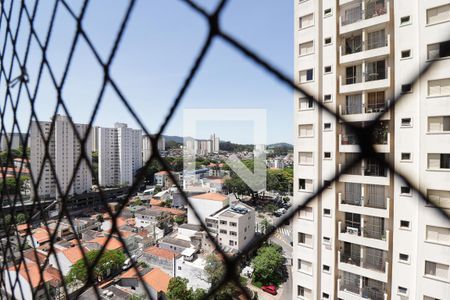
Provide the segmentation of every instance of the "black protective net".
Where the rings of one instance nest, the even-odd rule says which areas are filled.
[[[156,159],[166,170],[171,170],[158,151],[157,142],[182,101],[188,88],[192,83],[215,39],[221,40],[283,85],[313,100],[322,111],[332,114],[354,134],[361,151],[343,166],[340,173],[323,185],[301,205],[292,208],[262,236],[252,242],[239,254],[231,257],[222,254],[225,271],[224,276],[207,292],[206,299],[217,292],[222,286],[231,282],[242,294],[250,298],[248,291],[242,286],[237,273],[241,261],[251,252],[263,245],[276,230],[321,193],[342,174],[349,170],[362,159],[370,159],[386,166],[392,173],[398,176],[420,195],[423,200],[429,201],[415,185],[408,180],[408,176],[394,170],[393,165],[374,149],[374,134],[382,114],[362,128],[353,125],[332,111],[297,85],[294,81],[233,36],[222,30],[219,19],[228,1],[222,0],[212,12],[208,12],[193,1],[179,0],[209,24],[207,37],[176,95],[158,132],[152,135],[134,109],[132,101],[126,97],[117,81],[111,75],[110,70],[137,1],[128,1],[121,18],[116,20],[119,29],[106,57],[97,51],[95,40],[91,39],[82,21],[92,1],[85,0],[79,11],[73,10],[69,1],[61,0],[54,1],[45,34],[35,29],[35,17],[42,1],[2,1],[0,20],[0,93],[3,101],[0,107],[1,119],[1,143],[7,145],[2,158],[1,223],[2,250],[1,297],[8,297],[5,291],[20,298],[26,298],[24,282],[10,275],[15,272],[4,272],[9,269],[26,274],[33,286],[33,298],[43,294],[43,298],[56,299],[73,298],[92,286],[97,298],[102,298],[93,272],[105,248],[92,260],[88,260],[81,246],[80,236],[75,235],[76,245],[80,250],[83,259],[88,267],[85,284],[75,294],[71,291],[61,271],[61,263],[56,255],[52,263],[48,259],[59,250],[54,247],[61,221],[65,218],[72,230],[76,231],[70,212],[71,208],[69,192],[73,185],[80,166],[87,166],[95,180],[96,174],[93,169],[92,161],[86,150],[91,130],[107,89],[116,95],[146,135],[151,136],[152,155],[135,177],[135,180],[117,209],[113,213],[101,187],[98,193],[102,208],[112,220],[111,234],[105,239],[104,246],[114,237],[120,242],[127,257],[133,256],[118,229],[117,218],[144,180],[146,168]],[[77,130],[65,101],[64,91],[77,43],[85,43],[102,72],[102,84],[93,109],[90,113],[90,121],[87,131]],[[77,158],[70,182],[62,184],[56,176],[56,166],[49,151],[58,111],[68,116],[76,139],[80,145],[80,154]],[[70,50],[63,69],[55,71],[48,54],[56,19],[59,14],[68,14],[73,20],[74,37],[65,46]],[[53,118],[48,128],[37,127],[39,134],[44,141],[45,155],[38,173],[30,167],[27,149],[30,145],[29,135],[32,122],[38,120],[37,109],[39,105],[52,105],[55,103]],[[48,255],[43,257],[35,248],[28,248],[27,239],[35,222],[43,223],[45,227],[52,227],[49,233]],[[38,196],[38,187],[45,169],[49,169],[54,176],[59,200],[53,201]],[[54,95],[53,101],[42,103],[36,101],[44,74],[49,77]],[[28,103],[30,117],[27,129],[20,127],[18,117],[22,102]],[[24,170],[29,170],[29,179],[32,192],[29,196],[21,192]],[[27,74],[30,53],[39,57],[36,74]],[[433,62],[422,67],[420,74],[413,74],[410,79],[411,85],[432,67]],[[11,132],[19,134],[21,150],[13,150]],[[170,171],[168,172],[187,204],[189,199]],[[47,212],[56,206],[60,209],[59,215],[49,219]],[[26,210],[26,223],[18,225],[17,216]],[[399,93],[387,109],[394,107],[403,98]],[[221,253],[221,248],[213,237],[206,231],[216,250]],[[56,282],[46,280],[47,272],[52,272]],[[26,256],[39,263],[28,266]],[[141,281],[143,276],[137,266],[133,266]],[[148,288],[143,284],[147,297],[152,298]],[[450,51],[446,42],[442,51]],[[440,210],[447,219],[447,212]]]

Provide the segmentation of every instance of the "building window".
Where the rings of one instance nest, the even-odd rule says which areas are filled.
[[[324,152],[324,159],[331,159],[331,152]]]
[[[328,131],[332,129],[332,127],[331,123],[324,123],[324,131]]]
[[[444,79],[432,80],[428,81],[428,96],[434,97],[439,96],[449,96],[450,94],[450,78],[446,78]]]
[[[401,85],[401,93],[408,93],[412,92],[412,84],[405,84]]]
[[[407,254],[399,253],[399,261],[404,262],[409,262],[409,255]]]
[[[302,56],[312,54],[314,53],[314,42],[312,41],[308,41],[310,42],[301,43],[299,46],[299,55]]]
[[[331,102],[332,100],[332,95],[330,94],[325,94],[324,96],[324,100],[322,101],[327,102]]]
[[[428,9],[427,12],[427,25],[429,25],[450,21],[450,4],[446,4],[438,7]]]
[[[299,164],[309,165],[313,165],[313,153],[311,152],[299,152]]]
[[[438,190],[433,190],[429,189],[428,191],[427,189],[427,198],[428,204],[430,204],[434,206],[439,208],[450,209],[450,191]]]
[[[322,298],[325,299],[329,299],[329,294],[323,292],[322,294]]]
[[[326,180],[324,180],[324,186],[328,186],[326,187],[330,189],[332,188],[332,181]]]
[[[227,221],[221,220],[220,219],[220,224],[223,225],[227,225]]]
[[[237,227],[237,223],[235,222],[231,222],[228,224],[232,227]]]
[[[332,67],[330,66],[325,66],[324,69],[324,73],[331,73],[332,71]]]
[[[411,50],[405,50],[401,51],[401,58],[410,58],[411,56]]]
[[[412,127],[412,118],[402,118],[401,121],[401,127]]]
[[[313,137],[313,125],[311,124],[302,124],[298,126],[299,136],[300,137]]]
[[[428,169],[436,170],[437,169],[447,170],[450,169],[450,154],[445,154],[429,153],[428,156]]]
[[[312,274],[312,263],[301,259],[298,259],[298,270],[305,273],[310,274]]]
[[[237,236],[237,232],[233,231],[229,231],[229,234],[232,236]]]
[[[323,265],[323,268],[322,268],[324,272],[328,272],[326,273],[330,272],[330,266],[326,265]]]
[[[312,235],[300,232],[298,232],[298,244],[302,244],[307,246],[312,247]]]
[[[220,232],[222,234],[227,234],[227,230],[225,230],[221,229]]]
[[[298,215],[299,218],[304,219],[313,220],[313,211],[312,207],[304,207],[303,209],[299,210]]]
[[[323,244],[327,245],[331,245],[331,238],[329,237],[323,237]]]
[[[403,229],[410,229],[410,222],[405,220],[400,220],[400,228]]]
[[[425,261],[425,275],[432,276],[441,279],[448,280],[449,268],[449,266],[444,264],[429,261]]]
[[[230,240],[229,242],[229,246],[234,246],[234,244],[235,244],[233,240]]]
[[[312,192],[312,179],[300,179],[298,180],[299,184],[299,190],[302,191]]]
[[[303,70],[299,71],[299,82],[302,83],[313,81],[313,69],[306,69],[308,70]]]
[[[400,20],[400,25],[406,25],[411,23],[411,19],[410,16],[403,16],[405,17],[401,17]]]
[[[411,161],[411,153],[406,153],[402,152],[401,155],[401,160],[404,161]]]
[[[311,299],[311,290],[299,285],[297,287],[297,296],[301,298],[302,299]]]
[[[427,241],[445,245],[450,245],[450,228],[439,227],[427,225],[426,228],[426,239]]]
[[[330,37],[328,37],[324,39],[324,44],[327,45],[331,44],[332,42],[332,38]]]
[[[332,15],[332,9],[330,8],[324,10],[324,15],[325,17],[328,16]]]
[[[408,291],[407,288],[400,286],[398,286],[398,294],[407,296],[408,295]]]
[[[308,14],[310,15],[306,15],[299,18],[299,28],[302,29],[310,27],[314,25],[314,19],[313,14]]]
[[[450,132],[450,116],[434,116],[432,117],[428,117],[428,132],[431,133],[441,133]]]
[[[427,46],[427,59],[430,60],[436,59],[445,58],[450,56],[450,41],[445,41],[439,43],[431,44]]]
[[[314,107],[314,100],[311,98],[310,98],[303,97],[299,98],[299,110],[306,110],[313,109]]]
[[[326,216],[330,216],[331,214],[331,209],[324,208],[323,210],[323,214]]]
[[[411,195],[411,188],[408,186],[401,186],[401,194],[404,195]]]

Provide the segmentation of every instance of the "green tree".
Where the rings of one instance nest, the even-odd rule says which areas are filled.
[[[154,190],[154,194],[156,194],[162,191],[162,187],[160,186],[155,186]]]
[[[120,250],[110,250],[104,252],[97,263],[93,269],[93,274],[94,279],[100,278],[101,279],[108,275],[110,272],[114,272],[121,269],[122,266],[126,259],[124,253]],[[88,277],[87,273],[88,268],[85,264],[84,259],[79,259],[71,268],[67,276],[67,282],[72,283],[77,281],[85,283]],[[86,258],[89,266],[92,265],[96,258],[99,254],[100,250],[93,250],[86,253]]]
[[[170,279],[167,292],[166,295],[169,300],[180,300],[191,299],[192,295],[192,290],[187,287],[188,280],[184,278],[178,277],[174,277]]]
[[[260,223],[262,233],[265,234],[271,229],[273,225],[264,217]]]
[[[27,218],[26,214],[22,213],[18,213],[20,214],[17,214],[15,220],[16,218],[16,223],[18,224],[22,224],[26,223],[27,219]]]
[[[219,259],[220,258],[213,253],[208,255],[206,259],[205,271],[207,276],[206,281],[210,283],[213,286],[219,283],[225,273],[225,267],[223,261]],[[233,299],[233,297],[239,290],[233,283],[229,282],[224,284],[223,284],[221,288],[214,294],[214,299],[219,300],[224,300]]]
[[[254,275],[254,281],[260,282],[263,284],[278,284],[282,279],[283,275],[280,270],[283,270],[284,263],[284,259],[282,255],[282,247],[275,245],[267,245],[258,249],[257,254],[253,259],[251,263],[254,270],[253,277]]]

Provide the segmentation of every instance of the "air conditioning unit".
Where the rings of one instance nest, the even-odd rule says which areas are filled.
[[[347,227],[347,233],[353,235],[358,235],[359,232],[358,228],[351,227]]]

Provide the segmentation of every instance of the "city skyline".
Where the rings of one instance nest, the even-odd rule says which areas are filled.
[[[133,100],[133,107],[152,135],[158,130],[178,89],[186,76],[193,60],[206,36],[203,20],[193,14],[182,1],[167,1],[156,3],[138,0],[111,69],[111,74],[127,97]],[[292,118],[290,111],[292,90],[281,85],[271,76],[264,72],[240,55],[232,51],[222,42],[216,41],[208,54],[200,72],[197,76],[164,134],[169,135],[182,135],[182,108],[264,108],[268,110],[268,139],[269,143],[284,142],[292,143],[293,132],[290,125]],[[289,45],[292,37],[292,8],[288,0],[274,6],[267,2],[259,2],[256,6],[250,1],[232,1],[225,9],[222,21],[223,28],[249,44],[256,51],[282,69],[288,75],[292,73],[292,49]],[[62,94],[73,120],[82,123],[89,123],[91,110],[98,95],[101,79],[95,59],[84,43],[78,43]],[[104,0],[90,3],[83,23],[101,55],[106,58],[108,49],[117,30],[117,20],[122,18],[125,3],[108,3],[108,14],[102,14]],[[55,78],[60,78],[68,55],[70,40],[75,32],[69,16],[58,14],[48,51]],[[102,127],[112,127],[120,115],[121,121],[137,129],[139,125],[108,87],[94,123]],[[49,120],[54,113],[55,93],[48,71],[44,68],[36,104],[37,117],[42,120]],[[238,143],[252,143],[251,131],[227,130],[232,124],[222,124],[214,131],[225,140],[232,140]],[[39,5],[35,24],[38,35],[43,39],[47,24],[43,21],[50,16],[53,3],[46,1]],[[40,52],[32,43],[27,68],[30,82],[36,82]],[[17,116],[22,132],[26,132],[30,113],[28,100],[24,99],[19,106]],[[12,118],[7,114],[5,118],[5,128],[12,128]],[[81,2],[75,1],[70,3],[75,11],[79,11]],[[199,1],[211,9],[216,4],[209,1]],[[24,46],[25,38],[18,38],[18,46]],[[150,36],[150,39],[141,39],[140,36]],[[183,20],[183,26],[178,26],[179,20]],[[255,34],[263,30],[265,35]],[[60,109],[58,113],[67,114]],[[158,13],[167,11],[171,14]],[[183,51],[179,51],[181,43]]]

